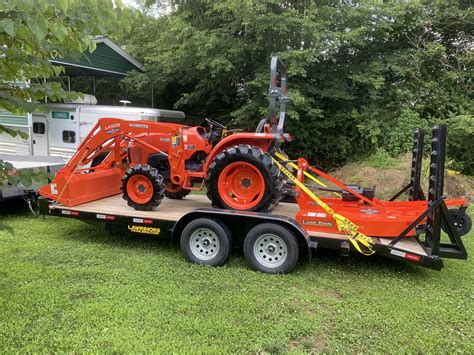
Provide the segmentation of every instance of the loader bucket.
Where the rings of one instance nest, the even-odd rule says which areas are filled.
[[[122,168],[112,168],[112,169],[97,171],[89,173],[77,174],[71,175],[67,178],[60,174],[50,183],[40,188],[39,192],[41,196],[50,199],[67,206],[74,206],[121,193],[121,180],[123,173]]]

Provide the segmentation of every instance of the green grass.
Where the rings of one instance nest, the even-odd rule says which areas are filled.
[[[119,236],[75,220],[49,217],[33,219],[21,210],[0,219],[5,228],[0,233],[0,348],[2,352],[87,351],[118,351],[123,352],[168,351],[186,352],[193,351],[256,351],[279,352],[289,351],[410,352],[474,352],[473,326],[474,322],[474,261],[446,260],[444,269],[439,272],[380,258],[355,255],[345,259],[331,252],[320,252],[312,263],[303,262],[293,274],[280,276],[256,273],[247,269],[241,253],[235,251],[228,265],[220,268],[202,267],[186,263],[177,246],[150,236]],[[469,252],[474,252],[473,232],[464,238]]]

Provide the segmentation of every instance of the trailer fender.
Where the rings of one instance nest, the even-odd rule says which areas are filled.
[[[215,218],[226,224],[231,231],[235,231],[235,227],[249,226],[244,230],[240,230],[241,233],[233,239],[244,238],[248,231],[255,225],[263,222],[280,224],[288,227],[294,234],[301,246],[305,247],[308,251],[316,247],[316,243],[312,242],[308,234],[297,221],[289,217],[264,213],[220,209],[204,208],[199,208],[185,215],[178,220],[174,226],[172,232],[173,240],[178,240],[183,230],[188,223],[198,218]]]

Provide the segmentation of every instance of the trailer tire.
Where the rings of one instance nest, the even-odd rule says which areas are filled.
[[[132,207],[137,210],[152,210],[159,206],[164,197],[165,186],[163,182],[163,179],[156,169],[148,165],[137,165],[128,169],[122,179],[122,185],[121,189],[123,194],[123,198],[127,201],[128,206]]]
[[[299,257],[299,250],[297,241],[295,235],[287,228],[279,224],[273,223],[264,223],[256,226],[249,231],[244,242],[244,254],[248,264],[254,270],[266,273],[279,274],[290,273],[295,267]]]
[[[470,216],[465,212],[464,213],[464,214],[458,222],[457,224],[455,221],[460,211],[459,209],[450,209],[449,212],[450,215],[453,220],[454,225],[459,235],[459,236],[463,236],[469,233],[472,228],[472,221]],[[444,221],[441,226],[443,230],[443,231],[447,232],[447,226],[446,228]]]
[[[180,243],[181,251],[189,262],[203,265],[216,266],[222,265],[227,261],[230,254],[232,243],[232,237],[230,232],[226,225],[215,219],[204,218],[200,218],[192,221],[186,225],[181,234]]]

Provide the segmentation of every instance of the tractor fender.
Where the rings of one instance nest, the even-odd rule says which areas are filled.
[[[221,140],[212,150],[208,156],[203,171],[207,171],[209,166],[217,155],[229,147],[241,144],[247,144],[261,148],[265,152],[267,152],[272,143],[279,139],[282,139],[282,136],[278,134],[266,133],[235,133]]]
[[[182,232],[188,223],[199,218],[205,218],[216,219],[220,221],[233,231],[232,233],[235,240],[239,239],[243,240],[251,228],[260,223],[275,223],[285,226],[293,232],[299,244],[308,250],[314,247],[307,232],[295,219],[285,216],[276,215],[267,213],[240,211],[210,208],[199,208],[183,216],[177,221],[172,230],[172,234],[173,240],[179,240]]]

